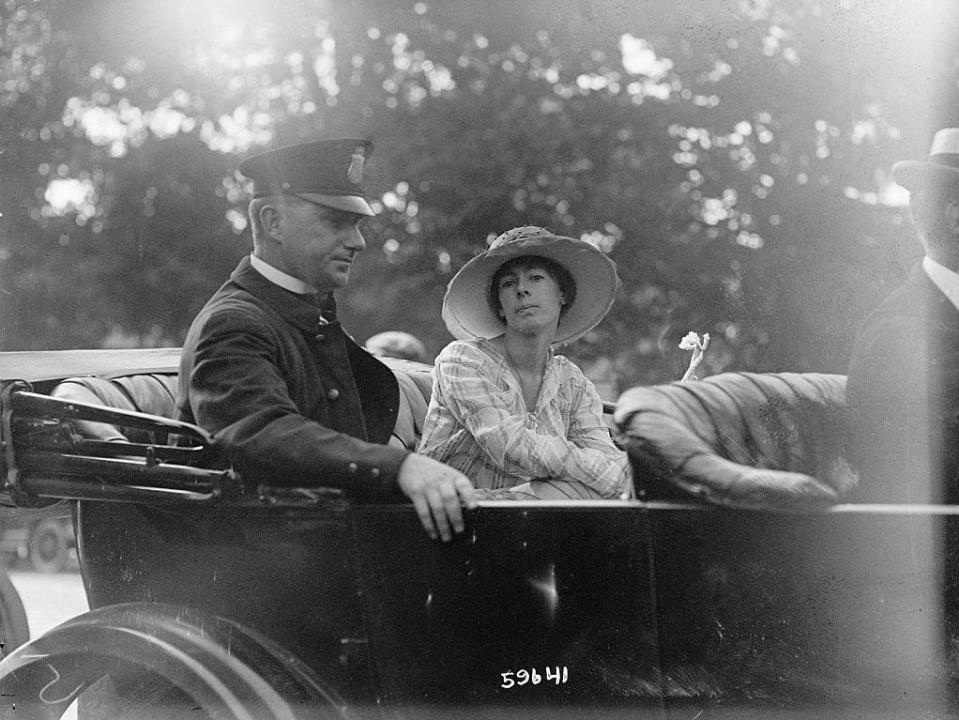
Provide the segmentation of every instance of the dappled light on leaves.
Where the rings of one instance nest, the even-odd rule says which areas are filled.
[[[713,337],[699,375],[728,370],[843,370],[852,327],[912,258],[904,192],[887,173],[892,161],[924,153],[929,135],[931,77],[956,79],[952,56],[933,53],[948,23],[924,0],[883,3],[884,16],[868,4],[798,0],[720,3],[506,2],[475,3],[275,1],[266,13],[262,2],[7,1],[2,4],[0,203],[0,279],[7,303],[1,339],[5,349],[180,342],[195,311],[250,248],[246,181],[235,173],[238,154],[323,136],[370,136],[376,146],[368,164],[375,215],[361,225],[368,245],[340,301],[341,315],[359,339],[388,328],[414,332],[436,353],[449,339],[438,312],[450,275],[508,227],[535,224],[594,243],[617,262],[624,286],[607,320],[566,352],[614,386],[676,378],[686,364],[676,344],[693,326]]]

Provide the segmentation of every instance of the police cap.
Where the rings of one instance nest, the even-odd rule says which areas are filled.
[[[370,140],[357,138],[338,138],[321,140],[273,149],[247,158],[239,166],[240,173],[254,182],[254,198],[282,194],[294,195],[318,204],[359,214],[371,216],[375,214],[366,199],[363,189],[364,164],[374,148]]]

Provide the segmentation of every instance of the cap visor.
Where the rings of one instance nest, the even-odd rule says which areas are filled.
[[[348,195],[341,196],[335,195],[326,195],[311,193],[298,193],[304,198],[315,203],[336,209],[367,216],[374,216],[375,212],[364,198],[360,196]]]

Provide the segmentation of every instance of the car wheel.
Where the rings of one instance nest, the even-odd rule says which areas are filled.
[[[16,589],[6,571],[0,567],[0,656],[5,656],[29,640],[29,625],[22,601]]]
[[[342,698],[323,684],[316,674],[288,651],[266,637],[243,625],[188,608],[150,603],[132,603],[101,608],[73,618],[27,644],[0,661],[0,715],[15,708],[16,718],[35,719],[59,718],[76,701],[80,719],[127,717],[143,720],[171,720],[207,718],[229,720],[348,720],[353,717]]]
[[[54,520],[47,519],[39,522],[32,530],[28,545],[28,557],[31,565],[36,571],[44,573],[54,573],[62,571],[66,565],[69,557],[69,551],[68,542],[59,524]]]

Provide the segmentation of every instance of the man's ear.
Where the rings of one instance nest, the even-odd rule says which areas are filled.
[[[950,201],[946,210],[946,215],[949,229],[954,238],[959,238],[959,202],[954,201]]]
[[[282,239],[281,216],[279,209],[275,206],[270,204],[264,204],[259,211],[259,220],[264,233],[272,239],[279,241]]]

